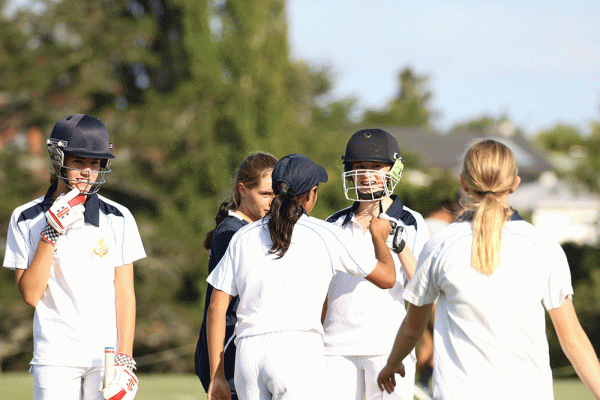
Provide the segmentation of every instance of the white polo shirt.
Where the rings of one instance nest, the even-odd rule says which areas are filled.
[[[324,341],[326,355],[376,355],[389,354],[398,330],[406,314],[406,307],[402,294],[407,278],[397,256],[392,252],[396,270],[396,282],[393,288],[383,290],[365,280],[344,274],[338,274],[332,279],[327,298],[327,312],[324,324],[325,335]],[[404,206],[398,197],[394,195],[392,205],[386,210],[387,214],[404,222],[406,227],[406,242],[416,258],[429,238],[429,231],[421,214]],[[370,232],[363,233],[363,229],[353,216],[356,205],[344,209],[331,216],[328,221],[351,235],[354,248],[358,249],[365,254],[374,255],[374,249]]]
[[[434,236],[426,245],[418,261],[417,272],[404,290],[404,299],[416,305],[431,304],[437,299],[434,336],[434,397],[441,399],[504,399],[517,398],[554,399],[545,324],[544,307],[549,310],[560,306],[566,297],[573,294],[569,268],[565,254],[559,244],[547,240],[540,230],[523,220],[507,221],[502,235],[501,264],[490,277],[474,270],[471,266],[472,224],[468,222],[454,222]]]
[[[343,272],[362,277],[368,276],[378,263],[373,255],[357,251],[341,229],[318,219],[304,215],[295,224],[291,240],[291,245],[282,259],[269,252],[272,244],[267,225],[268,216],[241,229],[234,235],[224,256],[207,279],[212,286],[233,296],[240,295],[240,302],[237,310],[236,343],[243,337],[281,331],[314,331],[323,334],[320,317],[328,286],[335,273]]]
[[[35,310],[33,329],[34,339],[34,352],[31,364],[87,367],[103,365],[104,347],[117,345],[114,275],[116,267],[131,263],[145,256],[141,239],[133,217],[127,208],[98,195],[90,195],[85,204],[85,220],[67,229],[57,242],[47,287]],[[46,226],[45,212],[54,202],[48,194],[15,209],[11,217],[3,266],[12,269],[27,269],[34,257],[42,229]]]

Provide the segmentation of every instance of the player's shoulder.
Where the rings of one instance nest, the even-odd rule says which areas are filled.
[[[351,216],[353,212],[353,208],[355,208],[355,206],[349,206],[336,212],[327,217],[325,221],[328,223],[335,223],[339,221],[340,220],[344,221],[349,218],[351,218]]]
[[[101,195],[97,194],[97,198],[99,210],[106,215],[110,216],[123,217],[132,217],[132,214],[129,209],[125,206]],[[88,203],[90,199],[87,200],[86,203]]]
[[[325,242],[329,242],[333,240],[337,241],[342,240],[347,240],[350,234],[342,227],[336,223],[331,223],[315,217],[304,215],[297,221],[296,225],[305,230],[316,234]]]
[[[14,219],[18,222],[25,220],[29,220],[35,218],[44,212],[43,204],[44,197],[42,196],[15,208],[12,214],[12,219]]]
[[[458,243],[465,240],[471,243],[473,233],[472,224],[467,221],[461,221],[457,220],[449,224],[445,227],[431,236],[424,246],[423,252],[429,254],[433,252],[442,252],[454,246]]]
[[[403,204],[403,203],[397,195],[392,195],[391,198],[393,201],[386,211],[386,215],[387,214],[394,218],[401,220],[406,225],[412,225],[418,230],[425,226],[424,218],[420,213],[410,208]]]
[[[252,241],[261,236],[261,231],[268,231],[268,226],[267,226],[269,217],[267,216],[254,222],[248,223],[241,222],[241,227],[237,221],[231,220],[227,223],[235,224],[236,231],[233,234],[231,241],[232,243],[236,243],[240,241]],[[232,232],[230,229],[229,231],[231,234]],[[222,223],[226,221],[224,220]]]
[[[522,219],[516,219],[505,222],[504,234],[518,236],[520,240],[528,240],[538,247],[553,247],[560,246],[557,240],[551,236],[551,232],[541,229]]]
[[[411,215],[414,218],[420,223],[425,223],[424,216],[423,218],[422,214],[406,206],[404,206],[404,211]]]
[[[223,220],[215,229],[213,234],[213,238],[217,237],[226,236],[232,236],[236,232],[248,224],[248,222],[241,217],[233,216],[231,214]]]
[[[223,231],[234,230],[238,230],[242,227],[248,224],[248,222],[242,218],[235,215],[229,214],[215,229],[215,233]]]

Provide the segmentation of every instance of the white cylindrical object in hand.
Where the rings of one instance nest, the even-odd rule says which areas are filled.
[[[105,347],[105,360],[104,383],[104,388],[108,387],[114,378],[114,364],[115,352],[114,347]]]

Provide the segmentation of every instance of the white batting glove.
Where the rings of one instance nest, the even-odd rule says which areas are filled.
[[[135,361],[127,355],[123,353],[117,353],[115,357],[115,376],[110,385],[103,389],[102,392],[104,399],[109,400],[133,400],[138,388],[138,380],[136,376],[133,372],[135,368]]]
[[[50,208],[45,214],[49,226],[51,226],[60,236],[64,233],[68,227],[74,224],[75,222],[84,218],[83,214],[85,209],[84,204],[86,197],[81,195],[79,190],[75,188],[65,195],[61,193]]]

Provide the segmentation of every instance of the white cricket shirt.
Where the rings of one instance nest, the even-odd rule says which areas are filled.
[[[103,365],[104,347],[117,345],[117,337],[114,276],[116,267],[131,263],[146,256],[134,218],[128,209],[101,196],[90,195],[85,204],[85,220],[67,229],[57,242],[47,287],[35,310],[33,327],[34,341],[34,352],[31,364],[86,367]],[[12,269],[26,269],[34,257],[42,229],[46,226],[45,211],[53,204],[51,187],[48,194],[17,208],[12,215],[8,231],[4,267]]]
[[[407,279],[398,257],[392,252],[396,270],[396,282],[393,288],[384,290],[367,281],[345,274],[338,274],[331,281],[327,298],[327,314],[324,324],[325,338],[324,336],[325,351],[326,355],[376,355],[389,354],[397,332],[406,314],[405,304],[402,294]],[[385,211],[388,215],[405,221],[407,244],[416,258],[429,238],[429,232],[421,214],[403,206],[400,200],[394,195],[394,203]],[[333,215],[327,220],[352,235],[353,247],[374,258],[374,249],[370,232],[363,233],[363,229],[354,217],[352,206]]]
[[[233,296],[239,295],[240,301],[237,311],[236,344],[242,337],[281,331],[313,331],[323,334],[320,318],[323,305],[331,278],[338,272],[345,272],[365,278],[375,268],[377,261],[372,254],[365,254],[354,247],[341,229],[318,219],[304,215],[295,224],[289,249],[285,255],[279,259],[269,251],[272,244],[267,226],[268,216],[242,228],[234,235],[224,256],[207,279],[212,286]]]
[[[472,223],[468,222],[454,222],[434,236],[426,245],[419,258],[417,272],[405,289],[404,298],[415,305],[431,304],[437,299],[434,336],[434,397],[441,399],[503,399],[518,398],[553,399],[552,377],[550,369],[544,307],[549,310],[560,306],[566,297],[573,294],[569,269],[565,254],[559,244],[548,241],[538,229],[523,220],[507,221],[502,235],[501,264],[490,277],[475,271],[471,266]]]

